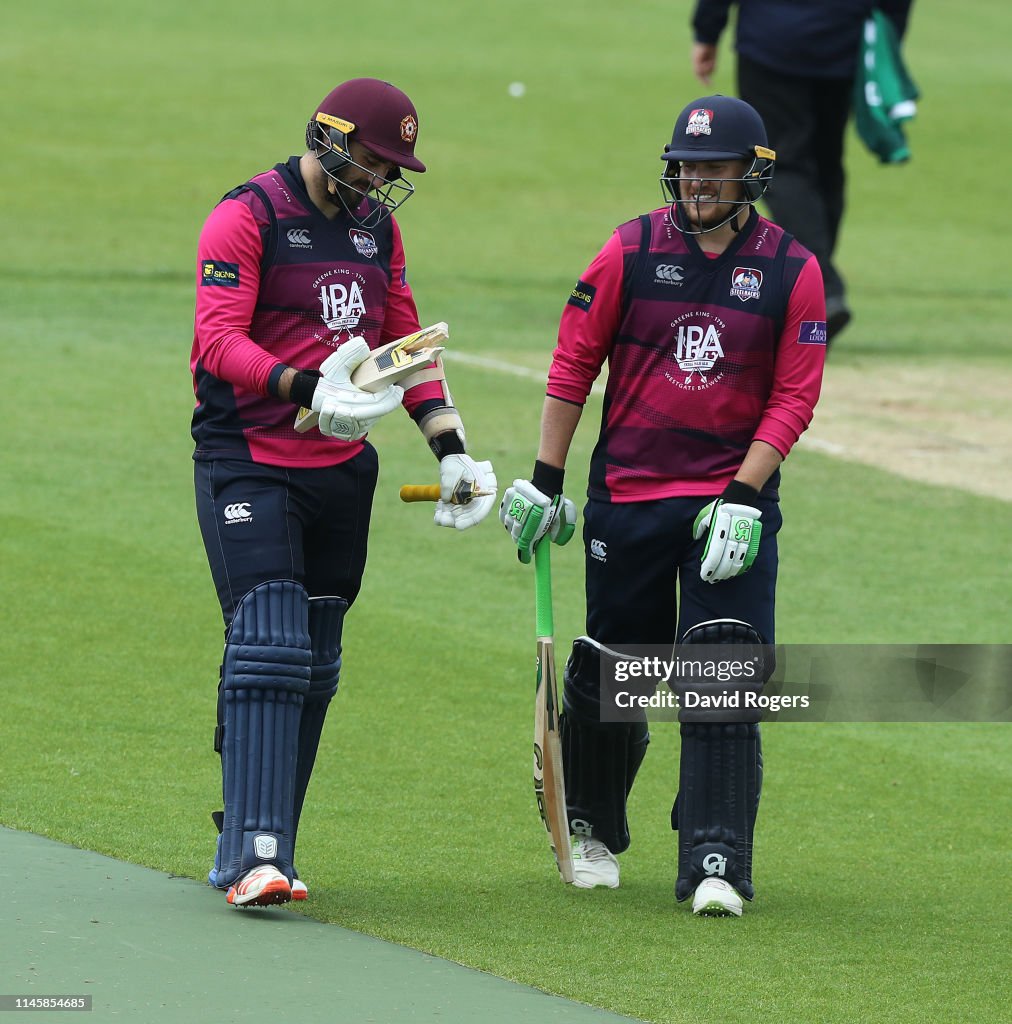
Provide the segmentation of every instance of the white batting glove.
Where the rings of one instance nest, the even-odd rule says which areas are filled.
[[[698,540],[707,535],[700,571],[701,578],[706,582],[715,583],[744,574],[752,566],[759,548],[762,530],[760,510],[750,505],[728,502],[719,497],[704,507],[695,519],[693,537]]]
[[[393,384],[375,394],[362,390],[351,383],[351,374],[369,356],[370,350],[364,338],[356,337],[344,343],[319,367],[323,375],[317,385],[312,398],[312,409],[319,414],[318,429],[322,434],[348,441],[360,440],[373,427],[378,420],[398,406],[403,396],[403,389]]]
[[[441,498],[436,504],[434,515],[434,524],[464,530],[478,523],[485,518],[496,501],[497,493],[497,480],[490,461],[475,462],[469,455],[456,453],[444,456],[440,462],[440,484]],[[472,490],[490,492],[473,498],[463,504],[453,504],[453,495],[469,485]]]
[[[577,511],[574,503],[562,495],[550,498],[527,480],[518,479],[505,491],[499,510],[499,519],[517,545],[520,562],[528,563],[532,560],[534,548],[540,539],[547,534],[553,542],[563,546],[573,535],[577,518]]]

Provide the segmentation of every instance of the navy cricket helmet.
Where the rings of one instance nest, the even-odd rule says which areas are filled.
[[[713,230],[737,215],[738,208],[756,202],[765,194],[773,175],[776,153],[769,148],[766,130],[760,115],[751,105],[740,99],[717,94],[697,99],[686,105],[676,119],[671,142],[665,146],[661,159],[667,163],[661,180],[663,189],[672,204],[672,220],[678,227],[674,206],[682,201],[679,192],[680,164],[685,161],[694,163],[738,159],[745,161],[746,167],[742,177],[722,180],[742,182],[745,199],[736,203],[735,211],[724,221],[705,230]]]

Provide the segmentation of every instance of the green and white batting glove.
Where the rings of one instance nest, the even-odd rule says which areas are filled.
[[[700,576],[705,582],[716,583],[742,575],[750,569],[758,552],[762,531],[760,509],[744,502],[758,500],[758,490],[738,481],[731,481],[721,496],[704,507],[695,520],[693,533],[694,539],[699,540],[706,534],[706,541],[702,557]]]
[[[564,471],[540,462],[536,464],[532,481],[518,479],[506,490],[499,508],[499,518],[516,545],[520,562],[531,563],[536,544],[547,534],[552,542],[561,545],[568,543],[575,531],[577,512],[575,504],[561,493]]]

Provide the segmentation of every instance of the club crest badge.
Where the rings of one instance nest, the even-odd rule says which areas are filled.
[[[730,291],[730,295],[739,299],[744,302],[750,299],[759,299],[763,276],[762,272],[749,267],[735,267],[732,276],[732,285]]]
[[[378,246],[373,235],[366,231],[355,229],[349,229],[349,236],[356,250],[362,255],[368,258],[374,257],[378,251]]]
[[[686,135],[698,136],[703,135],[710,136],[712,131],[711,124],[714,115],[712,110],[704,108],[696,108],[690,112],[685,132]]]
[[[407,143],[413,142],[417,134],[418,126],[414,115],[408,114],[400,121],[400,136],[403,141]]]

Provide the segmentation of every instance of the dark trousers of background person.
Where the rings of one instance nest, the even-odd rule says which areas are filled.
[[[853,78],[821,78],[783,74],[738,55],[737,68],[739,95],[757,110],[765,123],[771,148],[776,151],[776,164],[773,182],[765,198],[774,219],[817,256],[824,278],[828,320],[832,321],[837,313],[836,328],[842,327],[849,317],[844,316],[840,322],[839,312],[846,309],[844,282],[832,261],[845,205],[844,136],[852,102]]]

